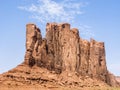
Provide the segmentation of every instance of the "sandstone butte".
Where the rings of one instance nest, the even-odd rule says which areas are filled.
[[[0,85],[15,86],[33,85],[46,87],[49,86],[53,87],[54,86],[67,86],[86,87],[90,87],[99,86],[97,87],[106,86],[120,86],[119,82],[116,80],[114,75],[110,73],[107,69],[106,63],[105,50],[104,42],[99,42],[93,39],[89,41],[80,38],[78,29],[76,28],[70,28],[70,24],[66,23],[59,23],[61,24],[55,23],[47,23],[46,28],[46,34],[45,38],[42,38],[41,32],[39,28],[34,24],[31,23],[26,25],[26,50],[24,60],[24,62],[13,69],[7,72],[0,75]]]

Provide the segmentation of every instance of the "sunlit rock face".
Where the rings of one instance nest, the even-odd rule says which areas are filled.
[[[45,38],[42,38],[42,36],[40,30],[36,25],[32,24],[27,24],[26,27],[26,50],[25,59],[24,63],[25,63],[31,67],[35,65],[39,67],[44,67],[48,69],[48,70],[55,71],[56,74],[66,73],[66,75],[75,75],[77,72],[77,75],[88,76],[89,76],[92,78],[97,78],[105,82],[108,82],[107,75],[108,77],[108,73],[106,65],[105,52],[104,42],[99,42],[92,39],[89,41],[80,38],[78,29],[74,28],[72,29],[70,28],[70,24],[66,23],[56,24],[58,23],[47,23],[46,28],[46,34]]]
[[[0,85],[5,86],[25,86],[23,85],[29,86],[33,85],[34,86],[42,86],[46,87],[47,86],[52,85],[52,87],[57,86],[71,87],[73,86],[78,87],[82,87],[82,89],[85,87],[98,87],[100,88],[101,86],[106,87],[109,85],[112,86],[120,86],[119,79],[118,77],[116,82],[116,77],[107,70],[105,55],[105,49],[104,42],[99,42],[93,39],[90,39],[90,41],[80,38],[78,29],[76,28],[70,28],[70,24],[66,23],[59,23],[61,24],[55,23],[47,23],[46,26],[46,34],[45,38],[42,38],[41,32],[39,28],[34,24],[31,23],[26,25],[26,50],[24,60],[24,62],[16,67],[2,74],[0,74]]]

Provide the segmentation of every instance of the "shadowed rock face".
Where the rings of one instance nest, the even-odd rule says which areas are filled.
[[[74,28],[72,29],[70,28],[70,24],[66,23],[59,24],[55,23],[47,23],[46,28],[46,37],[44,38],[43,39],[39,28],[37,28],[37,26],[33,24],[27,24],[26,27],[26,50],[25,59],[24,63],[30,66],[31,67],[35,66],[47,68],[48,70],[53,71],[58,74],[66,73],[66,75],[76,75],[88,76],[92,78],[96,78],[110,84],[110,80],[108,71],[107,71],[105,55],[105,50],[104,43],[102,42],[98,42],[92,39],[89,41],[85,40],[80,38],[79,35],[78,29]]]

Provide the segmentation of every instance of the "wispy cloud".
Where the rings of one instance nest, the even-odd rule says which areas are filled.
[[[18,7],[19,9],[24,10],[30,13],[30,17],[34,18],[35,19],[41,23],[43,25],[44,25],[48,22],[67,22],[78,28],[79,28],[80,32],[80,35],[81,33],[84,37],[89,38],[87,37],[92,37],[95,35],[90,31],[90,27],[89,27],[86,25],[77,25],[76,22],[77,24],[76,17],[77,17],[82,14],[84,13],[81,9],[89,3],[85,2],[80,2],[77,0],[57,0],[57,2],[54,0],[37,0],[37,4],[35,1],[35,3],[31,3],[31,5],[21,6]]]
[[[64,0],[57,2],[59,1],[55,2],[54,0],[38,0],[38,3],[37,4],[33,3],[31,5],[27,6],[20,6],[17,8],[24,10],[25,10],[31,13],[33,19],[34,18],[38,20],[42,23],[51,22],[71,22],[71,21],[73,22],[76,16],[81,14],[83,13],[81,9],[81,7],[82,7],[87,3],[76,2],[76,0]]]

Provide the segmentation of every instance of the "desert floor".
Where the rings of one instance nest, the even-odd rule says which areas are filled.
[[[80,88],[76,87],[48,87],[38,86],[40,87],[36,86],[0,86],[0,90],[120,90],[120,88],[110,87],[83,87],[85,88],[79,87]]]

